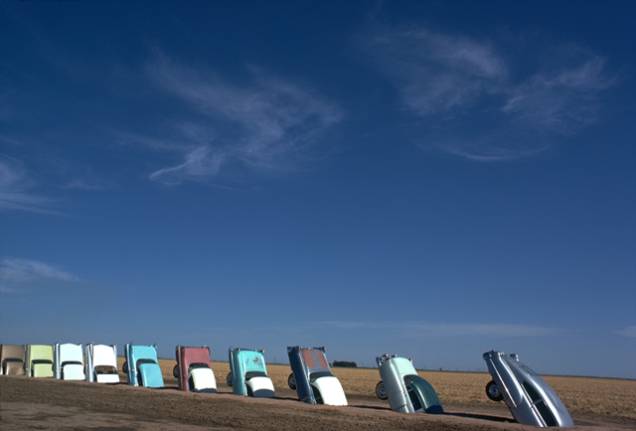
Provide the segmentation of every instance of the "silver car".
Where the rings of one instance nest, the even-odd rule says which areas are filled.
[[[541,377],[528,367],[519,361],[518,355],[494,351],[485,352],[483,356],[493,380],[486,385],[486,393],[488,398],[494,401],[504,401],[510,410],[513,416],[519,423],[541,427],[570,427],[575,425],[567,409],[555,392]]]
[[[443,413],[443,409],[435,390],[429,382],[419,376],[410,359],[394,355],[384,354],[376,359],[382,380],[376,385],[376,396],[380,399],[384,400],[388,399],[391,407],[394,411],[405,413],[423,412],[436,414]]]

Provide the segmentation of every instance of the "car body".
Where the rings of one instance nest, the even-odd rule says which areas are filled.
[[[151,388],[160,388],[164,386],[162,372],[158,360],[157,350],[155,345],[126,344],[124,350],[125,359],[124,370],[128,377],[128,383],[133,386],[141,386]]]
[[[25,356],[26,350],[24,345],[2,344],[4,345],[0,345],[0,375],[25,375]]]
[[[324,347],[307,347],[293,346],[288,348],[288,354],[292,373],[288,380],[290,388],[296,389],[299,399],[304,402],[311,404],[322,404],[336,406],[347,406],[347,401],[346,396],[342,387],[338,379],[332,373],[326,357]]]
[[[55,360],[54,364],[55,376],[57,379],[68,380],[85,380],[86,376],[85,374],[84,353],[83,348],[81,344],[63,343],[65,344],[55,344]]]
[[[493,401],[503,400],[516,420],[522,424],[540,427],[570,427],[575,425],[567,409],[553,389],[537,374],[528,367],[519,361],[518,355],[494,351],[490,351],[482,354],[493,380],[486,387],[486,394]]]
[[[88,381],[93,382],[111,384],[116,384],[120,382],[119,374],[117,368],[117,349],[116,345],[97,344],[88,344],[86,347],[86,372]]]
[[[188,346],[176,346],[176,364],[173,371],[174,376],[178,379],[180,389],[186,391],[214,393],[217,391],[216,379],[211,366],[211,352],[209,347],[205,346],[198,347]]]
[[[438,414],[443,412],[443,408],[435,390],[431,384],[419,376],[410,359],[394,355],[384,354],[376,359],[379,369],[381,379],[376,388],[376,395],[382,399],[388,399],[392,410],[404,413],[412,413],[421,412]]]
[[[227,380],[231,385],[233,389],[233,393],[237,395],[259,397],[274,397],[275,393],[273,384],[271,378],[268,376],[264,354],[263,350],[257,350],[241,348],[229,348],[229,354],[230,374]]]
[[[43,378],[54,377],[54,372],[53,368],[54,362],[54,349],[52,345],[38,344],[29,344],[26,349],[26,360],[25,371],[28,377]]]

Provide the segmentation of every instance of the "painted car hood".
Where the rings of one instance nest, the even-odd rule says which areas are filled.
[[[0,346],[0,366],[2,366],[2,370],[0,374],[13,375],[24,375],[25,348],[21,345],[11,345],[5,344]]]
[[[258,376],[249,379],[246,383],[250,389],[254,397],[268,397],[270,398],[275,396],[273,381],[268,377]]]
[[[150,363],[144,363],[139,366],[139,371],[144,387],[155,388],[163,387],[163,379],[162,375],[161,370],[158,364]]]
[[[191,370],[190,374],[192,378],[195,391],[216,391],[217,387],[215,376],[211,368],[204,367],[196,368]]]
[[[324,404],[326,405],[339,406],[344,406],[348,405],[344,391],[338,379],[334,376],[327,376],[316,379],[311,384],[319,390]]]
[[[108,345],[95,345],[92,347],[93,351],[92,363],[94,367],[108,365],[117,368],[117,361],[114,349]]]
[[[68,364],[62,367],[62,376],[63,380],[84,380],[85,378],[84,368],[83,365],[77,364]]]

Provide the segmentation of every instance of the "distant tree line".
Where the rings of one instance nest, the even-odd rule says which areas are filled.
[[[355,368],[357,367],[357,363],[352,361],[333,361],[332,366],[335,367],[340,367]]]

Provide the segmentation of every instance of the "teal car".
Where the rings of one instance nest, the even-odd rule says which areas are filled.
[[[259,397],[274,397],[275,393],[273,384],[271,379],[268,375],[264,355],[262,350],[257,350],[238,348],[229,348],[229,356],[230,372],[227,377],[227,384],[233,388],[233,392],[237,395]]]
[[[159,364],[158,359],[157,350],[155,345],[146,345],[126,344],[124,349],[125,361],[123,365],[123,371],[127,374],[129,384],[133,386],[139,386],[151,388],[160,388],[164,386],[163,376]]]

